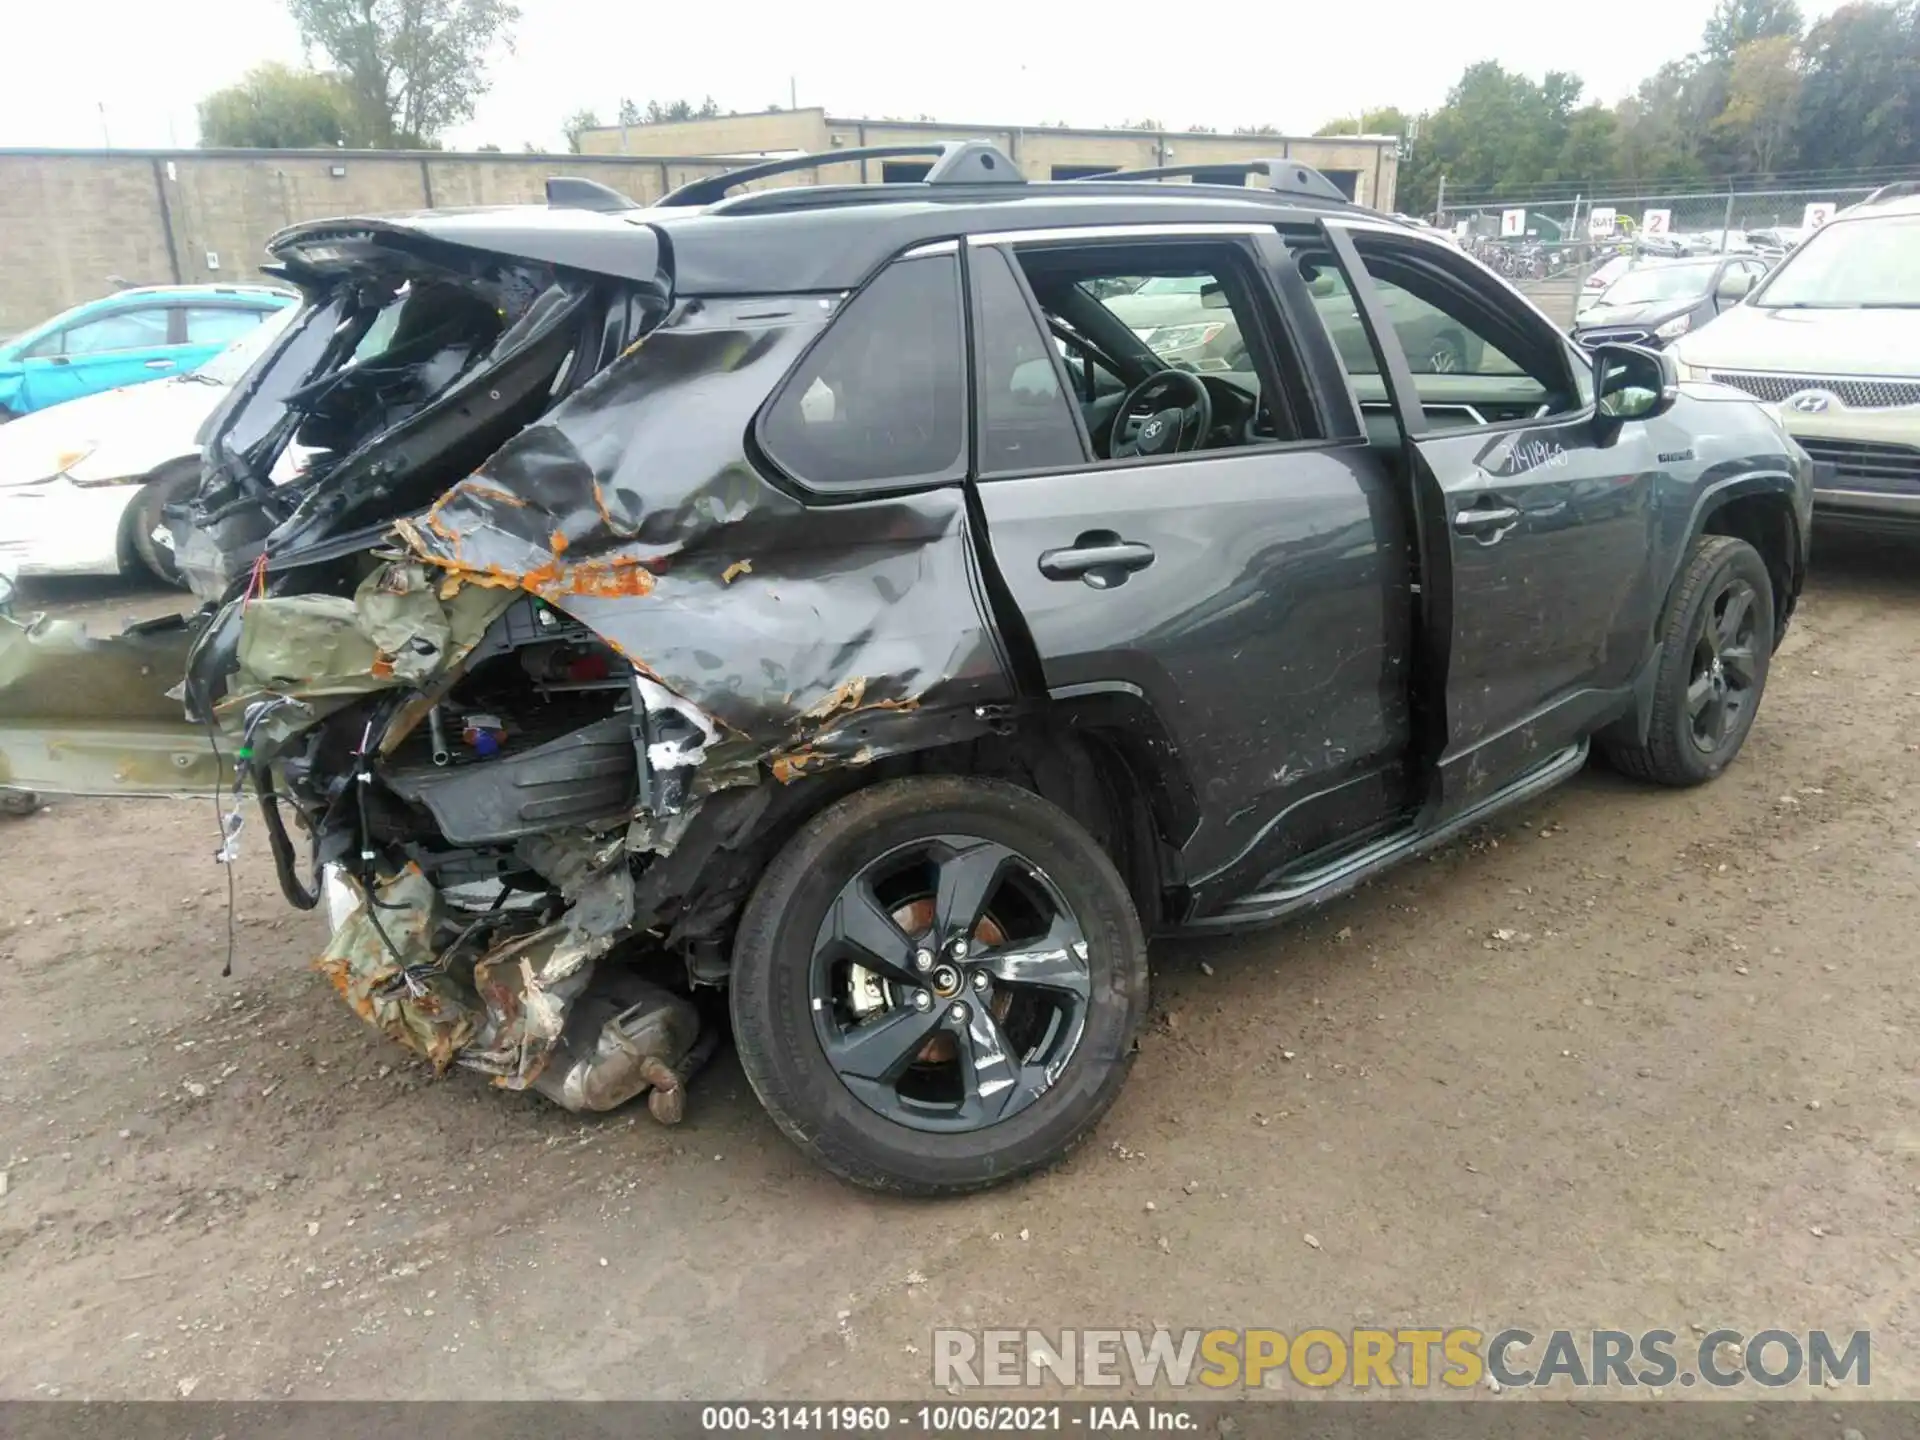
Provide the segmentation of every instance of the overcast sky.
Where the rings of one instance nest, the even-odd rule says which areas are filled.
[[[1009,0],[938,4],[866,0],[741,0],[692,6],[629,0],[522,0],[514,54],[498,57],[475,119],[445,137],[450,148],[560,146],[562,118],[587,105],[611,121],[622,94],[638,100],[712,96],[724,111],[788,104],[790,76],[802,105],[822,105],[835,115],[1108,126],[1148,117],[1174,128],[1270,123],[1289,133],[1309,133],[1328,119],[1373,105],[1435,106],[1467,63],[1490,57],[1536,77],[1550,68],[1572,69],[1587,82],[1588,94],[1612,103],[1661,62],[1694,49],[1714,0],[1613,0],[1607,5],[1466,0],[1311,6]],[[31,23],[11,24],[0,57],[0,146],[192,145],[197,139],[194,102],[264,60],[301,61],[298,39],[279,0],[73,0],[31,6]]]

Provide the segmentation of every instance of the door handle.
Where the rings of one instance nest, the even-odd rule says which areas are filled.
[[[1126,541],[1111,532],[1089,532],[1078,537],[1074,546],[1043,551],[1037,563],[1041,572],[1048,580],[1061,581],[1080,579],[1093,588],[1108,588],[1125,582],[1127,575],[1151,565],[1156,557],[1152,547],[1143,543]]]
[[[144,368],[152,370],[172,369],[175,362],[168,359],[156,359],[145,362]]]
[[[1501,505],[1490,505],[1484,508],[1472,508],[1459,511],[1454,518],[1454,528],[1460,533],[1479,537],[1483,543],[1494,543],[1521,518],[1521,512],[1516,507]]]

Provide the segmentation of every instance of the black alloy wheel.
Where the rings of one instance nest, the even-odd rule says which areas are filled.
[[[1124,1082],[1147,1001],[1146,945],[1130,893],[1111,859],[1081,824],[1049,801],[1005,782],[970,777],[926,776],[881,782],[826,807],[775,855],[757,884],[737,931],[730,986],[736,1044],[750,1084],[787,1136],[833,1173],[868,1188],[934,1196],[978,1189],[1054,1162],[1094,1127]]]

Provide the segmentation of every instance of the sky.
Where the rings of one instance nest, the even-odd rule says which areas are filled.
[[[1467,64],[1490,57],[1537,78],[1549,69],[1570,69],[1586,80],[1588,97],[1615,102],[1659,64],[1695,49],[1714,0],[1612,0],[1607,6],[1479,0],[1341,6],[1268,4],[1186,7],[1165,1],[967,0],[957,5],[739,0],[724,11],[609,0],[522,0],[514,50],[490,65],[491,87],[473,119],[444,136],[448,148],[562,148],[561,122],[583,106],[612,121],[620,99],[714,98],[723,110],[755,110],[797,99],[836,115],[1102,127],[1150,117],[1171,128],[1273,124],[1286,133],[1310,133],[1329,119],[1392,103],[1410,110],[1435,107]],[[0,147],[190,146],[197,141],[195,102],[265,59],[298,64],[305,58],[281,0],[74,0],[30,7],[31,23],[10,23],[0,58]]]

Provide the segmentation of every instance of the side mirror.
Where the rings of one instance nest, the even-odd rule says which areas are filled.
[[[1753,278],[1750,272],[1744,269],[1728,270],[1721,276],[1715,291],[1716,298],[1722,301],[1739,300],[1749,293],[1753,285]]]
[[[1339,285],[1335,276],[1330,270],[1319,270],[1307,279],[1307,287],[1310,294],[1316,298],[1324,298],[1338,294]]]
[[[1224,288],[1219,282],[1210,282],[1203,286],[1201,293],[1201,307],[1207,310],[1226,309],[1230,308]]]
[[[1667,353],[1630,345],[1603,343],[1592,347],[1598,415],[1603,423],[1654,418],[1671,408],[1678,396],[1678,370],[1672,357]]]

